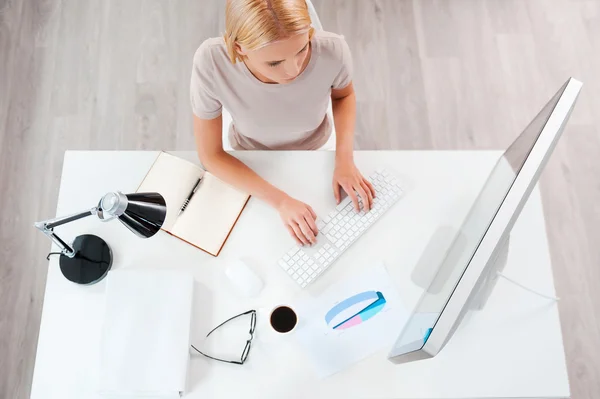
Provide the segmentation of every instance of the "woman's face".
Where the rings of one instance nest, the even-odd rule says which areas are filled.
[[[295,35],[289,38],[274,42],[261,48],[250,51],[245,51],[242,47],[239,52],[246,57],[245,62],[248,67],[259,79],[268,83],[275,83],[284,84],[289,83],[295,79],[304,69],[310,58],[309,33]]]

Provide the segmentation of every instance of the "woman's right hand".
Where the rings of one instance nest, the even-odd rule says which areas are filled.
[[[316,243],[316,237],[318,230],[315,221],[317,216],[312,208],[308,205],[289,196],[285,196],[280,202],[277,207],[280,216],[290,234],[300,246]]]

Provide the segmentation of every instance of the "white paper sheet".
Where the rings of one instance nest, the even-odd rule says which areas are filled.
[[[166,398],[178,398],[185,389],[189,356],[190,328],[193,291],[193,276],[183,272],[168,270],[151,270],[134,269],[110,271],[107,278],[106,295],[106,310],[102,337],[100,381],[99,392],[105,398],[135,398],[139,397]]]
[[[294,335],[313,362],[317,375],[321,378],[334,374],[348,367],[383,348],[391,348],[408,318],[408,312],[401,299],[383,264],[379,262],[364,272],[335,284],[317,298],[304,297],[298,299],[294,306],[301,321]]]

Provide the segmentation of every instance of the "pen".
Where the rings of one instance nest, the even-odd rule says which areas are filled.
[[[197,189],[202,179],[203,178],[199,178],[195,184],[187,198],[184,202],[178,214],[178,216],[182,214],[191,200]]]

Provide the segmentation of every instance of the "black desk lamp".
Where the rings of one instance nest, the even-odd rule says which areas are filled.
[[[120,192],[112,192],[103,196],[99,202],[98,206],[84,212],[41,222],[36,222],[35,226],[50,238],[61,250],[59,263],[61,271],[68,280],[80,284],[93,284],[103,279],[111,268],[112,262],[112,253],[107,243],[99,237],[94,235],[81,235],[75,238],[71,247],[54,233],[53,229],[58,226],[96,214],[103,221],[107,221],[117,218],[128,228],[137,235],[143,238],[149,238],[159,231],[166,217],[166,204],[164,199],[159,193],[144,193],[124,194]]]

